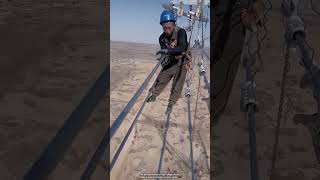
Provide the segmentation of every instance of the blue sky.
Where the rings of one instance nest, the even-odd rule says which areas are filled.
[[[159,23],[159,17],[163,9],[161,4],[170,2],[170,0],[111,0],[110,5],[110,39],[114,41],[121,41],[136,42],[158,44],[158,36],[162,33],[162,29]],[[205,37],[209,36],[210,27],[209,22],[205,31]],[[183,19],[184,24],[181,24],[183,22],[177,22],[183,27],[188,23]],[[197,28],[195,28],[194,34],[197,34]],[[207,14],[207,12],[204,13]]]

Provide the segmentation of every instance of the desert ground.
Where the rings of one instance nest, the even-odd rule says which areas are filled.
[[[108,58],[105,7],[105,3],[96,1],[79,2],[75,1],[22,1],[13,0],[9,1],[0,1],[0,65],[0,174],[1,180],[20,180],[41,153],[101,73],[106,66]],[[78,180],[106,128],[106,120],[108,116],[106,110],[109,103],[102,99],[98,106],[62,160],[49,178],[53,180]],[[95,175],[94,179],[104,179],[101,171],[101,176]]]
[[[297,59],[296,52],[292,52],[290,58],[289,72],[287,76],[287,81],[286,92],[283,111],[283,117],[280,132],[278,154],[278,159],[272,180],[320,180],[320,167],[316,160],[310,135],[306,128],[301,125],[295,125],[293,121],[293,116],[298,113],[313,114],[316,110],[316,106],[311,89],[299,89],[299,82],[305,70],[299,64],[299,59]],[[273,10],[267,15],[268,19],[267,27],[269,31],[267,38],[262,44],[261,51],[263,66],[263,70],[256,75],[255,81],[257,85],[256,92],[258,111],[256,115],[257,147],[260,180],[268,180],[271,163],[275,128],[277,117],[279,101],[281,80],[284,61],[282,46],[284,39],[284,32],[281,20],[280,7],[280,1],[272,0]],[[240,65],[226,109],[219,122],[214,128],[213,149],[210,150],[214,152],[214,164],[210,165],[214,168],[214,180],[246,180],[250,179],[250,174],[248,124],[244,113],[240,111],[240,86],[245,77],[244,72]],[[320,58],[320,38],[318,34],[320,31],[320,17],[311,11],[309,1],[301,1],[300,12],[304,19],[307,26],[307,40],[312,48],[315,50],[314,61],[319,64]],[[320,7],[319,1],[314,1],[318,10]]]
[[[165,111],[171,87],[171,82],[156,101],[146,105],[120,156],[111,173],[111,179],[127,180],[139,179],[140,174],[145,173],[157,173],[163,136],[163,128],[166,120]],[[133,95],[140,86],[146,77],[157,62],[155,54],[159,49],[159,45],[112,41],[110,45],[111,69],[110,116],[111,124],[116,118]],[[189,146],[188,135],[187,100],[183,92],[171,115],[170,126],[168,131],[166,149],[163,160],[162,173],[177,173],[182,175],[182,179],[190,179]],[[205,89],[203,79],[201,79],[197,111],[193,144],[194,154],[195,170],[199,179],[205,180],[209,179],[209,170],[210,166],[209,162],[210,154],[209,111],[208,90]],[[156,73],[141,96],[136,103],[111,141],[110,152],[110,157],[112,158],[129,127],[136,113],[148,92],[158,73]],[[194,75],[191,88],[192,91],[191,104],[192,122],[194,118],[196,99],[196,93],[198,82],[198,68],[194,65]],[[206,68],[210,67],[208,61],[204,59]],[[206,77],[210,77],[209,71]]]

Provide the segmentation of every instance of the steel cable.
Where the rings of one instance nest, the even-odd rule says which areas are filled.
[[[111,162],[109,166],[105,167],[105,169],[109,172],[111,171],[115,164],[121,152],[129,137],[139,118],[141,113],[142,112],[145,105],[148,97],[150,96],[151,92],[149,92],[147,96],[146,96],[135,117],[132,123],[125,136],[120,145]]]

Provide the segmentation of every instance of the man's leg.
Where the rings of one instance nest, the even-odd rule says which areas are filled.
[[[156,81],[150,89],[151,95],[148,99],[147,102],[151,102],[156,100],[156,98],[163,90],[167,85],[171,79],[172,77],[172,73],[171,75],[170,71],[171,68],[165,70],[161,70],[156,80]]]
[[[172,85],[171,92],[169,100],[169,105],[173,105],[177,102],[181,95],[185,81],[187,70],[185,66],[186,65],[179,66],[177,65],[174,70],[175,70],[175,76],[174,74]]]

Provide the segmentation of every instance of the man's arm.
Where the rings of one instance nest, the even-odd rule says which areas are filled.
[[[171,55],[179,55],[183,52],[187,50],[188,43],[187,40],[187,35],[185,30],[184,29],[180,29],[178,33],[177,47],[173,48],[168,48],[168,53]]]

